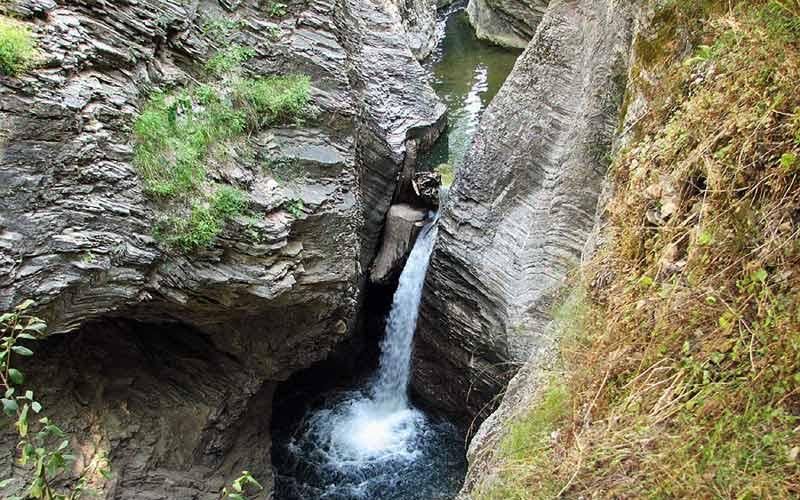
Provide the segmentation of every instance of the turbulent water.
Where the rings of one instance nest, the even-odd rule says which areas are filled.
[[[278,499],[371,499],[423,500],[452,498],[463,474],[464,462],[460,438],[455,428],[445,422],[433,420],[409,404],[407,394],[412,343],[424,278],[438,230],[432,221],[424,228],[413,249],[401,275],[387,323],[378,373],[358,390],[331,393],[321,407],[307,414],[286,446],[283,473],[278,479]]]

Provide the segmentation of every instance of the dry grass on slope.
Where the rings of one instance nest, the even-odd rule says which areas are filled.
[[[724,9],[707,8],[708,2],[677,0],[669,4],[664,18],[680,23],[693,8],[710,17],[692,34],[697,42],[687,58],[675,40],[661,40],[662,54],[651,54],[649,94],[655,105],[629,148],[619,153],[611,169],[616,191],[607,209],[610,239],[582,274],[586,289],[584,302],[572,307],[581,319],[580,334],[563,344],[568,380],[547,390],[540,405],[511,426],[501,451],[504,467],[499,480],[478,490],[483,498],[788,498],[800,496],[800,0],[713,2]]]

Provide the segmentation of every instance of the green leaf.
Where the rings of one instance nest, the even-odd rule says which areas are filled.
[[[19,355],[24,356],[31,356],[33,355],[33,351],[23,346],[17,345],[11,348],[13,351]]]
[[[768,275],[767,271],[762,268],[756,271],[751,274],[751,281],[754,282],[759,283],[763,283],[767,280]]]
[[[26,333],[20,333],[17,337],[21,339],[32,340],[38,340],[37,337],[34,336]]]
[[[28,417],[29,405],[25,404],[22,410],[16,423],[20,437],[25,438],[28,433]]]
[[[642,276],[639,280],[639,284],[643,287],[650,287],[654,284],[654,280],[650,277],[645,275],[646,276]]]
[[[18,385],[24,383],[24,378],[23,373],[16,369],[12,368],[8,370],[8,375],[11,382]]]
[[[0,403],[1,401],[3,406],[3,411],[8,415],[12,415],[16,413],[19,407],[16,401],[12,399],[8,399],[2,398],[4,399],[0,399]]]
[[[27,309],[34,304],[34,300],[28,299],[19,304],[15,309],[17,311],[23,311]]]
[[[44,494],[44,482],[41,478],[37,478],[31,486],[28,495],[34,498],[42,498]],[[37,467],[38,472],[42,467]]]
[[[42,405],[38,402],[37,401],[33,401],[31,405],[32,410],[36,413],[39,413],[42,409]]]
[[[781,166],[785,173],[791,173],[794,169],[795,165],[797,165],[798,157],[796,153],[792,152],[786,152],[781,156],[780,161]]]
[[[33,391],[29,390],[26,390],[24,398],[30,401],[33,401],[34,394]]]
[[[42,321],[38,321],[31,324],[29,324],[25,329],[30,331],[34,331],[38,333],[42,333],[46,330],[47,324]]]

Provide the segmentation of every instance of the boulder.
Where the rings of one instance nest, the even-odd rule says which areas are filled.
[[[468,18],[475,29],[477,37],[499,45],[524,49],[532,38],[550,2],[549,0],[470,0],[467,7]]]
[[[414,208],[405,204],[398,204],[391,207],[387,215],[382,245],[373,264],[370,275],[371,282],[384,285],[390,283],[397,278],[402,270],[420,231],[424,225],[428,211],[424,209]]]

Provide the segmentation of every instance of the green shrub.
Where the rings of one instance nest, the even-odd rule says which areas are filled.
[[[240,81],[235,87],[234,92],[236,100],[248,109],[248,115],[254,120],[253,125],[259,127],[284,123],[302,118],[310,101],[310,80],[308,76],[302,75],[288,75],[286,76],[276,76],[259,79],[249,79]]]
[[[212,210],[218,217],[226,219],[234,217],[240,214],[245,210],[247,203],[245,195],[238,189],[228,186],[220,186],[217,190],[212,199]]]
[[[4,17],[0,16],[0,72],[10,76],[15,76],[21,74],[32,66],[37,54],[35,41],[29,29],[23,24]]]
[[[221,17],[216,17],[208,19],[203,25],[201,29],[203,33],[212,40],[218,43],[224,43],[233,36],[232,35],[245,26],[243,21]]]
[[[302,199],[293,199],[288,202],[286,206],[286,210],[295,218],[299,218],[303,215],[304,209],[304,203]]]
[[[208,248],[221,230],[220,222],[213,212],[209,207],[199,205],[195,205],[192,209],[188,217],[184,219],[173,219],[173,224],[172,233],[168,239],[170,244],[184,251],[193,251],[202,248]]]
[[[270,1],[268,7],[267,7],[269,15],[276,18],[283,17],[288,14],[287,5],[283,3],[274,1]]]

